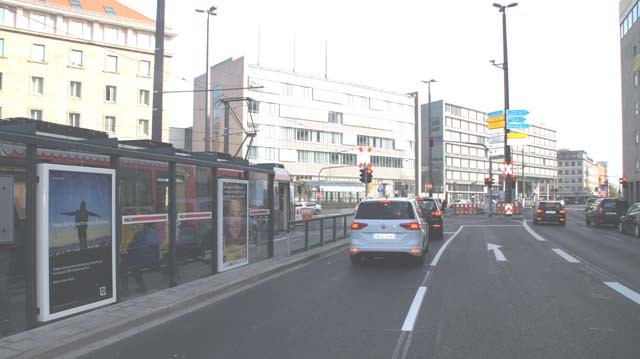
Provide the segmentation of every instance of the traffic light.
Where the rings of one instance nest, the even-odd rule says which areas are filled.
[[[484,180],[485,185],[490,186],[492,186],[494,183],[494,181],[492,177],[486,177]]]
[[[367,168],[366,171],[366,183],[371,183],[372,181],[373,173],[373,169],[371,168]]]
[[[619,183],[624,186],[627,184],[627,178],[623,176],[623,178],[622,176],[619,180]]]
[[[361,168],[360,171],[360,182],[365,183],[366,183],[366,170],[365,168]]]
[[[603,183],[604,186],[608,186],[608,179],[605,179]]]

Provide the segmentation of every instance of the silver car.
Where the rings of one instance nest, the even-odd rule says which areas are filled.
[[[419,265],[424,264],[428,247],[428,224],[422,218],[419,207],[413,199],[395,199],[363,200],[356,209],[351,227],[350,246],[349,252],[352,264],[357,265],[366,257],[383,256],[393,254],[403,254],[413,260]]]

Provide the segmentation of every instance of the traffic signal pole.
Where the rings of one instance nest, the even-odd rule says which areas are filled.
[[[366,180],[367,176],[366,172],[367,173],[368,164],[365,161],[364,165],[365,179],[364,186],[365,184],[365,199],[369,198],[368,197],[368,182]]]

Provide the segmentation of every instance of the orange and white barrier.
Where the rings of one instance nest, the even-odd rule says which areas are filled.
[[[522,208],[521,203],[517,202],[510,203],[504,202],[498,202],[496,205],[496,214],[500,215],[509,214],[522,214]]]
[[[477,204],[453,204],[452,206],[454,210],[454,214],[461,214],[465,215],[472,214],[478,214],[479,212],[479,205]]]

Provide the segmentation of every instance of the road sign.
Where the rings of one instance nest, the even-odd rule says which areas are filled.
[[[488,138],[488,142],[489,144],[493,144],[501,142],[504,142],[504,136],[503,134],[501,135],[495,135]]]
[[[513,116],[525,116],[529,114],[529,111],[525,110],[507,110],[507,115],[508,117]]]
[[[384,187],[382,186],[378,186],[377,189],[378,192],[381,193],[384,191]]]
[[[505,122],[503,121],[499,122],[496,122],[488,123],[487,126],[488,129],[494,129],[503,128],[505,124]]]
[[[499,110],[495,111],[487,113],[487,117],[492,117],[497,116],[504,115],[504,110]]]
[[[504,155],[504,146],[500,146],[502,147],[493,148],[489,148],[489,156],[492,157],[503,157]]]
[[[507,129],[528,129],[530,126],[530,124],[524,123],[507,123]]]
[[[526,121],[527,120],[525,117],[519,116],[508,116],[506,120],[508,124],[509,123],[521,123]]]
[[[510,139],[528,138],[528,134],[523,132],[520,132],[512,131],[507,134],[507,138]]]
[[[504,115],[500,115],[498,116],[488,117],[486,120],[487,123],[490,123],[504,121],[505,118]]]
[[[433,187],[434,186],[430,183],[429,182],[426,186],[427,190],[431,190]]]

